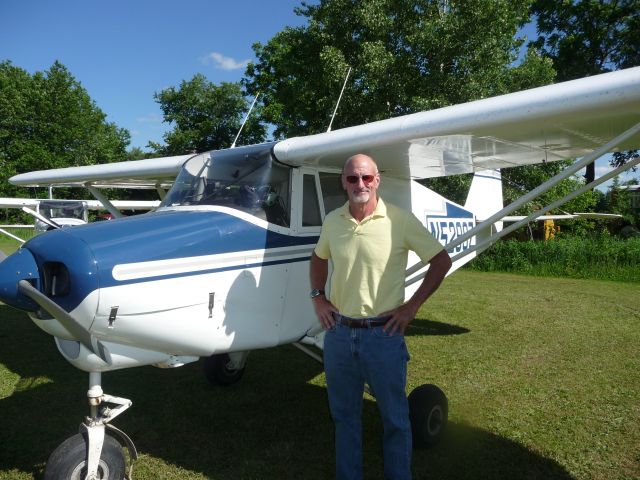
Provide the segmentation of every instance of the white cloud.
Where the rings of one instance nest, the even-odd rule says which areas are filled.
[[[246,67],[250,60],[250,59],[239,61],[233,58],[224,55],[218,52],[211,52],[202,58],[202,62],[207,65],[213,63],[215,68],[226,70],[233,70],[242,69]]]
[[[139,123],[150,123],[152,124],[157,123],[162,123],[163,119],[164,118],[160,115],[154,113],[150,113],[142,117],[137,117],[136,120]]]
[[[596,164],[595,174],[597,179],[598,178],[614,169],[608,162],[600,161],[600,164]],[[638,171],[634,172],[632,170],[628,170],[619,176],[620,184],[638,177]],[[605,192],[611,187],[613,183],[613,178],[596,187],[601,191]]]

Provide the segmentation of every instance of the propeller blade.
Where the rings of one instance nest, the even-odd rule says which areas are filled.
[[[30,298],[62,324],[71,334],[87,348],[99,357],[106,363],[110,364],[111,362],[109,353],[102,343],[96,338],[66,311],[33,286],[27,280],[19,280],[18,285],[19,291]]]

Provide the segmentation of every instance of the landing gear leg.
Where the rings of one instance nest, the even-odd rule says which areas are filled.
[[[239,352],[216,354],[210,356],[203,359],[203,368],[205,376],[210,383],[214,385],[229,386],[239,381],[244,374],[246,362],[249,352]]]
[[[101,387],[101,372],[90,372],[89,387],[87,394],[91,413],[80,426],[80,432],[66,440],[56,448],[49,458],[45,468],[45,480],[63,479],[78,480],[120,480],[124,478],[130,478],[133,463],[137,458],[137,452],[131,440],[126,434],[109,423],[113,419],[131,406],[132,402],[126,399],[104,394]],[[125,457],[121,445],[125,445],[129,451],[131,464],[127,476],[125,472]],[[107,404],[115,405],[110,408]]]

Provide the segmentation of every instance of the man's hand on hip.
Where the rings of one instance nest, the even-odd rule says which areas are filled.
[[[397,332],[404,335],[405,330],[409,324],[415,317],[418,310],[408,303],[406,303],[393,310],[386,312],[380,315],[391,315],[391,318],[386,323],[383,328],[389,335],[393,335]]]
[[[332,313],[338,313],[338,311],[333,304],[323,295],[321,295],[312,299],[317,316],[322,326],[327,330],[331,328],[335,325],[335,320]]]

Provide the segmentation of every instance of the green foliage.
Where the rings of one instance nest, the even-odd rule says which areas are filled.
[[[239,84],[223,82],[218,86],[210,82],[202,74],[197,74],[189,81],[182,81],[178,88],[171,87],[153,95],[164,113],[164,122],[174,123],[174,129],[164,135],[166,146],[152,142],[148,145],[158,153],[168,155],[198,152],[231,147],[249,107]],[[266,128],[257,120],[258,116],[253,111],[242,131],[238,144],[250,144],[264,141]]]
[[[624,223],[628,225],[634,225],[640,228],[640,210],[636,208],[632,208],[630,191],[620,187],[628,185],[637,185],[638,180],[631,180],[622,185],[621,184],[618,177],[614,177],[612,184],[606,196],[603,196],[599,205],[605,211],[622,215],[624,219]]]
[[[31,75],[22,69],[14,66],[8,61],[0,63],[0,195],[7,196],[27,195],[26,190],[11,186],[7,179],[13,175],[34,170],[114,162],[124,160],[130,137],[128,132],[106,121],[106,116],[95,104],[81,85],[60,62],[55,62],[49,70]]]
[[[628,68],[640,64],[640,4],[639,0],[602,1],[578,0],[535,0],[530,10],[537,20],[537,29],[540,36],[533,44],[542,54],[552,59],[560,81],[580,78],[620,68]]]
[[[520,67],[513,67],[522,40],[516,37],[518,26],[528,20],[528,1],[467,0],[442,3],[423,0],[323,0],[313,5],[304,4],[296,13],[310,19],[306,26],[285,29],[265,44],[254,44],[257,61],[248,65],[244,83],[249,93],[263,92],[264,119],[276,126],[275,133],[277,138],[322,132],[326,130],[348,67],[354,68],[333,126],[340,128],[482,98],[551,82],[554,74],[550,63],[531,52]]]
[[[550,162],[538,165],[524,166],[506,169],[502,169],[503,187],[503,195],[506,206],[516,200],[525,193],[529,192],[547,180],[559,173],[572,163],[571,159],[562,161]],[[556,200],[564,197],[584,185],[584,180],[575,176],[564,180],[553,187],[547,192],[526,204],[513,214],[518,215],[528,214],[545,206]],[[563,212],[589,212],[593,210],[598,201],[599,195],[598,191],[589,191],[560,206]]]
[[[610,280],[632,282],[640,282],[640,272],[637,267],[640,263],[640,238],[621,240],[615,237],[598,236],[596,237],[572,237],[558,238],[547,241],[520,241],[510,240],[497,242],[471,262],[467,267],[473,270],[521,273],[532,275]]]

